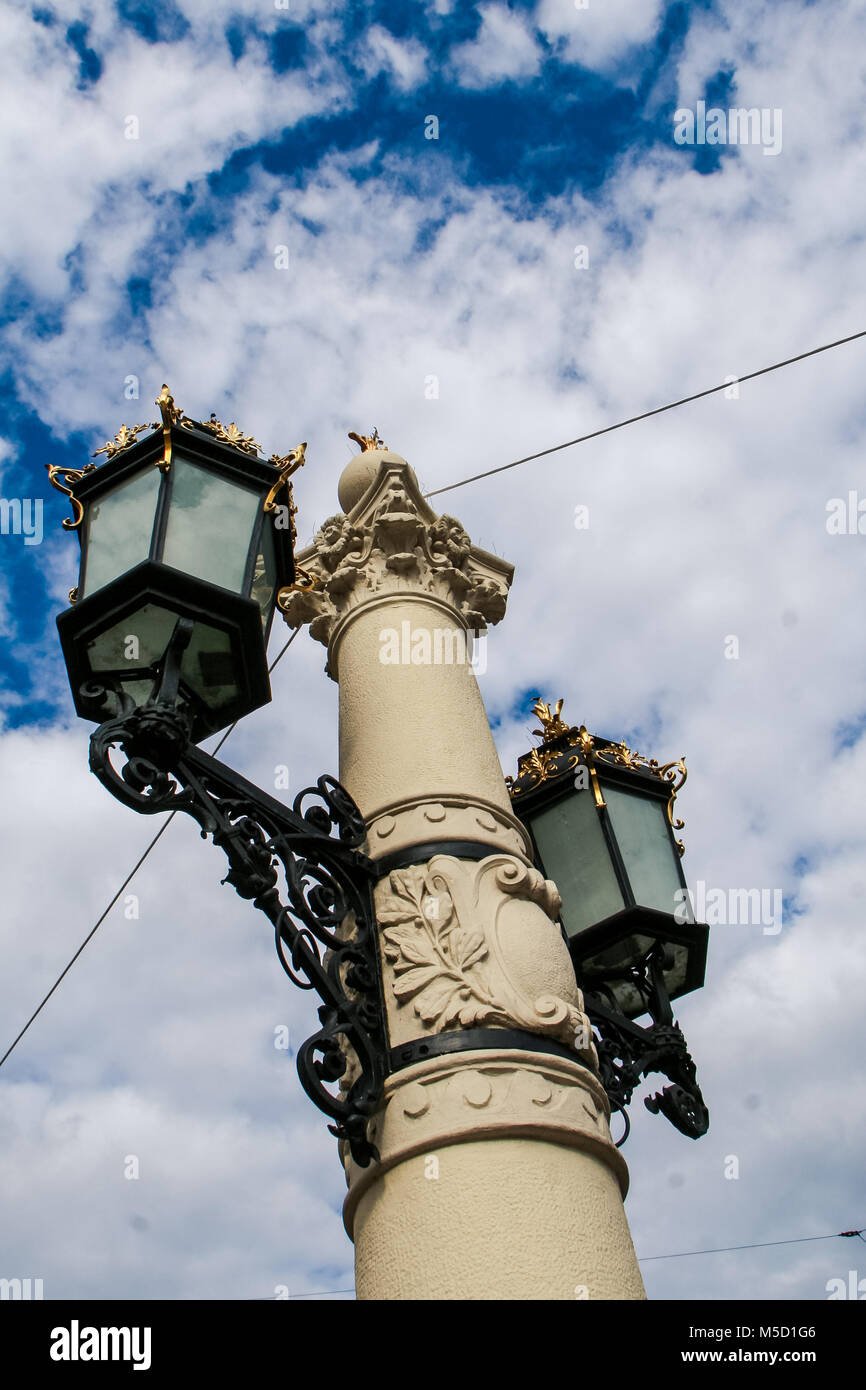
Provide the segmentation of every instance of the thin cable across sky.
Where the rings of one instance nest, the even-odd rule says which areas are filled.
[[[514,461],[482,472],[424,494],[427,499],[440,495],[479,480],[508,470],[617,430],[627,426],[729,388],[734,382],[738,384],[774,371],[866,336],[866,329],[848,336],[746,374],[736,377],[729,377],[724,382],[662,406],[657,407],[565,442],[547,448]]]
[[[866,1240],[863,1234],[864,1227],[859,1230],[851,1230],[819,1236],[792,1238],[769,1242],[754,1243],[730,1247],[718,1247],[695,1251],[679,1252],[648,1257],[638,1257],[638,1263],[719,1253],[725,1253],[824,1240],[842,1237],[857,1237]],[[354,1294],[354,1289],[309,1292],[287,1296],[291,1298],[333,1297],[339,1294]],[[275,1301],[270,1299],[252,1301]]]
[[[83,951],[135,875],[141,867],[170,824],[177,812],[171,810],[166,820],[155,835],[113,896],[81,944],[21,1030],[0,1059],[0,1066],[3,1065]],[[300,630],[298,627],[291,635],[269,668],[269,674],[273,671]],[[214,749],[214,754],[219,752],[237,725],[237,721],[227,729]]]

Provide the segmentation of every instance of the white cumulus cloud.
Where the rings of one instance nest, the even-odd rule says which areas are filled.
[[[381,25],[373,25],[366,34],[361,55],[361,66],[367,77],[372,77],[382,70],[389,73],[401,90],[409,90],[421,83],[425,73],[426,61],[426,52],[423,45],[416,39],[398,39]]]
[[[539,68],[541,53],[538,43],[524,20],[503,5],[493,4],[480,7],[481,27],[475,39],[453,47],[451,59],[459,83],[466,88],[483,89],[509,80],[516,81],[525,80],[535,75]]]
[[[585,7],[579,7],[575,0],[540,0],[533,17],[535,25],[557,47],[558,55],[592,70],[603,71],[619,60],[636,45],[648,42],[656,32],[662,9],[662,0],[589,0]]]

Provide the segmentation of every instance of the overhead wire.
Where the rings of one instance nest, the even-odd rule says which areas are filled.
[[[576,438],[544,449],[511,462],[482,472],[423,494],[427,500],[484,478],[490,477],[641,421],[726,389],[730,388],[735,381],[737,385],[866,336],[866,329],[830,343],[823,345],[738,377],[729,377],[722,383],[585,434]]]
[[[122,894],[167,829],[178,811],[172,810],[113,896],[96,922],[43,999],[0,1059],[0,1066],[2,1066],[33,1023],[119,899]],[[269,674],[273,671],[301,629],[294,630],[268,669]],[[214,750],[214,755],[219,752],[237,725],[236,720],[221,737]]]
[[[778,1241],[754,1243],[729,1247],[710,1248],[703,1250],[673,1253],[648,1257],[637,1257],[639,1263],[717,1253],[726,1253],[761,1248],[811,1242],[842,1237],[859,1237],[866,1240],[863,1232],[865,1228],[858,1230],[850,1230],[818,1236],[794,1238]],[[288,1298],[304,1298],[342,1294],[356,1292],[352,1290],[333,1290],[309,1292],[293,1295],[289,1293]],[[252,1301],[275,1301],[270,1299],[257,1299]]]
[[[649,1262],[659,1260],[729,1252],[817,1241],[840,1237],[862,1236],[862,1230],[846,1231],[819,1236],[796,1238],[777,1241],[754,1243],[729,1247],[710,1248],[696,1251],[677,1252],[673,1253],[648,1257],[639,1257],[639,1263]]]

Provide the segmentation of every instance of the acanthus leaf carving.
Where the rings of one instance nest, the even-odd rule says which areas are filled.
[[[444,855],[435,856],[427,865],[392,871],[377,892],[377,918],[382,932],[385,972],[398,1013],[408,1008],[424,1027],[436,1032],[452,1028],[491,1027],[515,1028],[554,1037],[597,1065],[591,1031],[564,947],[551,922],[559,910],[560,898],[554,886],[532,867],[506,854],[471,863]],[[514,956],[501,920],[509,903],[518,910],[520,932],[538,943],[539,951],[547,960],[544,988],[526,974],[525,961]],[[562,983],[562,994],[551,988],[551,980]]]
[[[370,597],[385,593],[426,592],[453,606],[469,629],[480,634],[504,615],[512,567],[474,546],[458,520],[447,515],[436,517],[408,476],[408,466],[392,465],[386,469],[377,493],[369,499],[362,515],[337,514],[324,521],[310,549],[298,555],[307,572],[315,576],[316,584],[308,593],[286,588],[278,598],[279,607],[292,627],[310,623],[312,636],[327,646],[340,619]]]

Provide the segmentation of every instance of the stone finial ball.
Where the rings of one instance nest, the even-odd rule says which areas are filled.
[[[388,449],[373,449],[357,453],[349,462],[342,474],[338,486],[338,495],[339,503],[344,513],[349,513],[358,503],[369,489],[377,477],[382,462],[409,467],[405,459]],[[409,474],[414,478],[414,472],[409,468]]]

